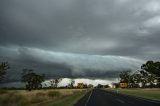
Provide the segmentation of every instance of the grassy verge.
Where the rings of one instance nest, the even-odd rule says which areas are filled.
[[[0,90],[0,106],[65,106],[72,106],[81,96],[85,94],[88,90],[84,89],[83,90],[81,89],[55,89],[53,90],[36,90],[29,92],[30,91],[20,90]]]
[[[118,94],[119,93],[135,96],[149,99],[156,100],[160,101],[160,89],[158,88],[154,88],[150,89],[152,88],[148,89],[149,88],[143,89],[138,88],[136,89],[122,89],[118,88],[120,89],[106,89],[110,91],[117,92],[118,90]]]
[[[72,106],[82,97],[90,90],[81,90],[83,91],[75,92],[74,93],[67,96],[65,96],[55,101],[51,101],[44,103],[43,103],[39,105],[36,106]]]

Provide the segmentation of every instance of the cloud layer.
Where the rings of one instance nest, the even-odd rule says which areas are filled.
[[[160,26],[160,0],[148,0],[150,1],[142,0],[44,0],[1,0],[0,3],[0,61],[8,61],[12,64],[12,69],[8,78],[7,81],[14,81],[19,80],[19,74],[23,68],[33,68],[40,73],[46,73],[48,79],[55,76],[68,77],[114,78],[118,75],[116,74],[122,70],[136,70],[145,60],[159,60],[160,32],[159,28]]]
[[[118,77],[119,72],[126,70],[134,70],[138,69],[143,62],[142,60],[135,59],[127,57],[119,56],[107,56],[95,55],[77,54],[67,53],[48,51],[34,48],[30,48],[24,47],[23,48],[19,47],[11,47],[3,48],[5,47],[0,47],[3,52],[0,52],[2,54],[3,54],[4,61],[6,60],[10,61],[11,66],[12,68],[9,73],[15,73],[10,75],[6,78],[10,78],[7,80],[15,80],[20,77],[21,76],[19,76],[23,68],[31,68],[35,70],[36,72],[41,73],[45,73],[47,78],[61,77],[80,78],[105,78],[109,79],[110,78],[114,78]]]

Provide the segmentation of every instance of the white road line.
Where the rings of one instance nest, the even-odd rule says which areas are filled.
[[[124,104],[125,102],[119,99],[115,99],[118,101]]]
[[[124,94],[121,94],[124,96],[134,98],[138,100],[143,100],[149,102],[156,103],[160,103],[159,101],[150,99],[145,98],[136,96]]]
[[[155,100],[146,99],[141,97],[135,97],[135,99],[139,100],[143,100],[149,102],[156,103],[160,104],[160,102]]]
[[[92,90],[85,104],[85,106],[87,106],[88,103],[92,94],[92,91],[94,90]]]

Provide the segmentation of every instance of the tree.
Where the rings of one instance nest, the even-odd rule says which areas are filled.
[[[76,80],[72,79],[71,78],[69,86],[70,88],[74,88],[75,81]]]
[[[113,89],[114,88],[118,88],[119,87],[119,83],[111,83]]]
[[[26,85],[26,89],[30,90],[29,91],[33,89],[37,89],[42,87],[41,83],[44,81],[44,73],[43,75],[39,75],[35,73],[34,73],[32,69],[23,69],[22,75],[21,79],[23,83],[24,82]]]
[[[154,80],[157,79],[155,75],[148,72],[144,70],[142,70],[140,71],[141,77],[142,88],[143,87],[147,87],[146,84],[148,83],[150,87],[153,87],[154,83]]]
[[[58,87],[58,83],[63,79],[61,78],[57,78],[53,79],[50,81],[52,89],[53,88],[57,88]]]
[[[139,73],[135,73],[131,75],[130,78],[130,82],[132,82],[132,84],[131,84],[133,88],[135,88],[139,87],[139,83],[141,82],[141,74]]]
[[[0,65],[0,81],[2,81],[4,77],[5,73],[6,75],[6,70],[8,70],[10,68],[8,62],[2,62]]]
[[[104,88],[108,88],[111,87],[107,84],[108,85],[104,85]]]
[[[157,87],[160,87],[160,62],[159,61],[153,62],[155,61],[147,61],[146,63],[141,66],[141,70],[142,69],[150,73],[151,74],[155,75],[155,78],[153,79],[157,80]]]
[[[139,84],[143,84],[141,85],[143,88],[148,87],[153,87],[155,78],[155,75],[152,74],[144,70],[139,70],[134,73],[135,74],[130,75],[130,81],[129,81],[131,86],[129,87],[139,87]],[[146,85],[149,84],[148,86]]]
[[[93,88],[94,87],[93,84],[89,84],[88,87],[89,88]]]
[[[148,80],[148,73],[146,71],[142,70],[140,71],[141,77],[141,81],[143,89],[146,85],[147,81],[148,82],[147,78]]]
[[[124,71],[120,73],[119,75],[120,79],[121,77],[120,82],[124,82],[129,83],[130,79],[130,71]]]
[[[158,77],[160,77],[160,62],[147,61],[146,63],[141,66],[141,70],[142,69],[150,73],[154,74]]]
[[[98,88],[103,88],[103,85],[102,84],[98,84],[97,87]]]
[[[128,83],[128,87],[131,88],[138,87],[139,84],[138,83],[140,82],[141,76],[138,74],[137,73],[131,74],[131,71],[124,71],[119,74],[120,79],[120,83]]]
[[[60,81],[61,83],[62,79],[60,78],[56,78],[55,81],[55,88],[57,88]]]

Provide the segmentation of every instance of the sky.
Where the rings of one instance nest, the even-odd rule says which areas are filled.
[[[121,71],[128,70],[134,71],[140,68],[140,66],[148,60],[159,60],[160,48],[159,50],[160,42],[160,0],[86,0],[1,0],[0,3],[0,61],[8,61],[10,65],[11,69],[9,69],[3,83],[19,83],[22,69],[26,68],[31,69],[40,74],[45,74],[47,79],[51,79],[56,77],[71,78],[80,78],[96,80],[97,79],[106,80],[110,81],[118,77],[118,75]]]

